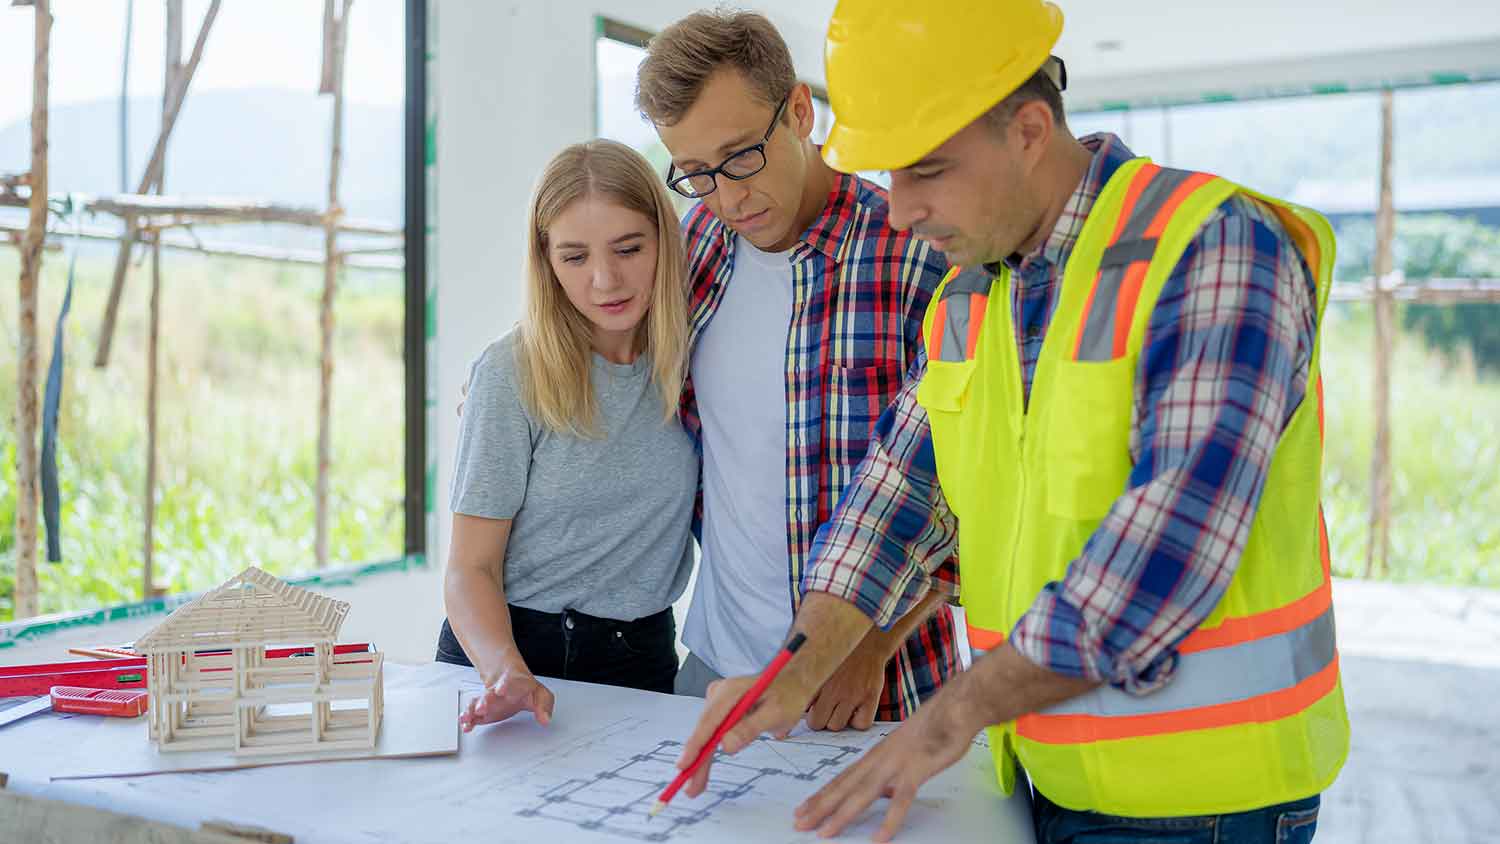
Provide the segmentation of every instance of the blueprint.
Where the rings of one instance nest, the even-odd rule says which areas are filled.
[[[815,835],[793,830],[793,809],[895,727],[883,724],[868,732],[811,732],[802,727],[782,742],[763,738],[735,756],[717,759],[706,792],[695,799],[680,793],[663,813],[648,819],[647,812],[676,770],[674,763],[702,705],[702,700],[545,679],[558,697],[552,724],[543,727],[525,715],[462,735],[457,755],[431,758],[347,761],[211,773],[171,774],[117,779],[46,782],[46,763],[6,765],[7,737],[0,731],[0,769],[13,773],[12,786],[53,798],[88,803],[187,826],[214,819],[259,825],[295,836],[299,844],[482,841],[487,844],[676,842],[815,841]],[[921,788],[898,841],[1032,843],[1026,798],[999,795],[989,752],[980,740],[965,759]],[[387,691],[458,686],[464,700],[480,690],[473,670],[430,664],[419,668],[387,667]],[[877,829],[885,803],[880,801],[841,840],[864,841]]]

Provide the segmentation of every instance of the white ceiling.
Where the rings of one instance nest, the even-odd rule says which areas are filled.
[[[1359,87],[1426,82],[1436,75],[1456,75],[1476,79],[1500,79],[1500,3],[1493,0],[1260,0],[1147,0],[1131,4],[1110,0],[1056,0],[1065,13],[1064,31],[1057,52],[1067,62],[1070,79],[1067,99],[1070,109],[1094,108],[1113,102],[1143,103],[1196,101],[1218,95],[1252,97],[1329,84]],[[785,31],[805,79],[822,81],[821,42],[835,0],[760,0],[749,5],[766,10]]]

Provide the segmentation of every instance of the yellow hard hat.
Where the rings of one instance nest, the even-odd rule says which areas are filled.
[[[1046,63],[1063,27],[1061,9],[1042,0],[839,0],[832,16],[825,45],[825,69],[834,123],[821,154],[830,167],[843,172],[901,169],[921,159],[1018,88]]]

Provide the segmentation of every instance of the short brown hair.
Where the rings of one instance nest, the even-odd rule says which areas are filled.
[[[745,76],[756,96],[774,109],[795,87],[796,77],[789,48],[773,24],[760,13],[724,8],[695,12],[674,23],[649,41],[646,57],[638,71],[636,102],[639,112],[654,124],[670,126],[676,123],[694,105],[710,75],[723,68],[733,68]]]
[[[1048,105],[1056,126],[1063,129],[1067,127],[1065,113],[1060,90],[1044,69],[1039,69],[1025,83],[994,106],[982,117],[990,127],[1003,133],[1019,108],[1029,102],[1041,101]]]

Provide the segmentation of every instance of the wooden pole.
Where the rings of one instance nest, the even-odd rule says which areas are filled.
[[[318,412],[315,549],[318,568],[328,565],[328,515],[329,479],[331,464],[331,396],[333,371],[334,311],[340,257],[337,247],[338,222],[341,211],[339,203],[339,181],[342,153],[344,60],[348,17],[353,0],[343,0],[341,13],[338,20],[325,28],[325,56],[331,55],[333,67],[325,70],[324,76],[333,76],[333,105],[331,146],[325,238],[324,284],[320,310],[321,364]]]
[[[268,247],[163,239],[163,250],[189,252],[197,254],[241,258],[251,260],[322,267],[325,257],[324,250],[280,249]],[[402,262],[399,256],[403,248],[400,243],[341,249],[341,266],[385,270],[400,270]],[[80,234],[68,233],[69,238],[76,236],[83,240],[119,243],[120,233],[96,227],[84,227]],[[20,248],[26,226],[0,223],[0,247],[9,246]],[[64,248],[55,233],[43,247],[46,252],[59,252]],[[1460,292],[1463,301],[1470,301],[1475,291]],[[1483,301],[1500,301],[1500,288],[1496,295]],[[1476,295],[1487,295],[1482,288]],[[348,231],[342,226],[341,233]]]
[[[337,87],[337,57],[335,53],[338,40],[335,36],[338,30],[338,21],[336,17],[336,0],[324,0],[324,9],[323,30],[324,34],[319,89],[319,94],[335,94]]]
[[[37,615],[39,605],[36,575],[37,540],[36,514],[39,494],[38,409],[39,346],[37,320],[38,285],[47,218],[48,78],[51,22],[50,0],[34,0],[34,52],[29,219],[22,252],[19,285],[19,330],[17,420],[16,572],[13,607],[16,620]]]
[[[183,73],[182,56],[184,21],[183,4],[182,0],[165,0],[166,12],[166,36],[164,54],[164,77],[162,107],[164,123],[171,104],[175,98]],[[158,172],[156,182],[158,193],[162,193],[163,174]]]
[[[164,114],[162,125],[137,193],[147,194],[161,178],[166,146],[179,114],[189,86],[201,59],[208,35],[218,12],[221,0],[211,0],[198,34],[189,62],[182,71],[176,90],[171,92]],[[138,235],[139,227],[134,219],[126,219],[126,230],[117,253],[112,282],[101,327],[95,366],[101,368],[107,365],[126,273],[129,264],[132,247]]]
[[[151,235],[151,280],[147,356],[147,386],[146,415],[147,419],[144,527],[143,598],[148,600],[155,596],[154,569],[154,547],[155,493],[157,477],[158,393],[161,275],[160,271],[161,233],[155,230]]]
[[[133,10],[134,0],[127,0],[122,60],[121,89],[119,109],[119,152],[120,162],[119,181],[121,193],[129,190],[128,180],[129,176],[129,78],[133,21]]]
[[[159,419],[159,360],[161,269],[161,229],[153,229],[150,236],[151,280],[149,307],[146,415],[147,427],[142,586],[142,600],[149,600],[155,596],[154,555],[155,493],[157,485],[157,438]],[[184,17],[182,0],[166,0],[166,27],[162,107],[162,125],[164,131],[171,107],[183,82],[182,50]],[[159,194],[164,193],[164,159],[157,171],[153,188]]]
[[[1393,271],[1394,211],[1392,180],[1393,136],[1393,92],[1388,89],[1381,93],[1381,151],[1379,201],[1376,223],[1376,245],[1373,299],[1375,322],[1374,356],[1375,360],[1374,389],[1375,434],[1371,472],[1372,498],[1365,575],[1369,577],[1386,573],[1389,559],[1391,508],[1391,434],[1390,405],[1392,356],[1395,339],[1393,294],[1389,287],[1389,279]]]

